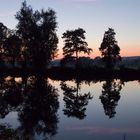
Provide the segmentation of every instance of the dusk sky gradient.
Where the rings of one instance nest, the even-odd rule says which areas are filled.
[[[95,57],[101,53],[98,50],[102,41],[104,32],[110,27],[115,29],[116,35],[116,39],[121,49],[121,56],[140,56],[140,0],[27,0],[27,4],[32,6],[34,10],[46,9],[51,8],[55,11],[57,16],[58,28],[59,46],[60,51],[59,53],[61,58],[61,49],[63,46],[63,42],[61,38],[63,33],[67,30],[75,29],[79,27],[84,29],[86,32],[86,40],[90,46],[93,50],[91,57]],[[17,21],[14,16],[21,6],[22,0],[1,0],[0,9],[0,22],[4,23],[8,28],[15,28]]]

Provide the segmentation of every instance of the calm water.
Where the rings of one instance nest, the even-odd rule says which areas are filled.
[[[13,140],[21,139],[34,140],[45,140],[49,139],[54,140],[94,140],[140,140],[140,81],[131,81],[125,82],[118,80],[94,81],[80,81],[76,80],[70,81],[54,81],[50,79],[45,79],[41,77],[23,77],[25,78],[16,77],[14,78],[9,76],[0,79],[0,137],[4,138],[4,140]]]

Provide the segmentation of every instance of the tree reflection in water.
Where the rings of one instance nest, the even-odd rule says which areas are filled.
[[[112,118],[114,117],[116,113],[115,109],[118,104],[117,104],[120,98],[120,92],[122,88],[122,86],[124,83],[120,80],[108,80],[104,82],[103,85],[102,95],[99,97],[101,100],[101,102],[103,105],[104,110],[106,115],[110,117],[108,118]]]
[[[69,86],[65,83],[67,82],[61,82],[61,88],[64,92],[63,95],[64,93],[64,97],[63,99],[65,103],[65,109],[63,110],[65,115],[67,115],[69,117],[75,117],[79,119],[84,119],[86,117],[85,110],[86,112],[86,107],[88,104],[89,100],[93,98],[90,93],[91,92],[87,93],[83,93],[85,94],[79,93],[80,88],[81,90],[80,81],[76,80],[75,79],[76,87],[72,86]]]
[[[19,138],[17,130],[15,130],[11,128],[9,128],[11,127],[5,124],[2,125],[0,125],[0,136],[1,140],[20,140],[20,136]]]
[[[39,76],[32,76],[34,77],[25,78],[27,77],[22,78],[22,82],[20,83],[16,83],[13,77],[10,80],[4,81],[4,79],[1,79],[0,88],[1,88],[0,93],[1,91],[0,98],[1,102],[0,103],[0,117],[3,118],[10,112],[13,111],[17,111],[18,113],[18,118],[20,122],[20,127],[15,131],[20,135],[20,139],[32,139],[36,136],[34,135],[39,135],[43,137],[43,139],[47,139],[57,133],[57,129],[58,117],[57,111],[59,107],[58,97],[57,90],[53,86],[49,84],[48,80],[43,77]]]
[[[18,110],[18,109],[22,103],[23,101],[22,88],[20,87],[22,87],[21,83],[19,83],[15,82],[15,78],[11,77],[9,77],[9,80],[6,80],[3,78],[0,79],[0,118],[4,118],[9,112]]]

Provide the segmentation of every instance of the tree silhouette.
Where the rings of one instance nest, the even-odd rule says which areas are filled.
[[[22,39],[22,41],[24,45],[24,50],[28,52],[23,54],[26,54],[26,58],[24,59],[27,59],[32,62],[37,71],[41,71],[45,69],[49,61],[55,57],[57,51],[57,47],[58,39],[56,33],[57,24],[56,20],[56,16],[55,12],[51,9],[46,10],[48,11],[41,10],[40,12],[36,10],[34,12],[31,6],[27,6],[26,1],[24,1],[20,10],[16,15],[16,19],[18,20],[17,31],[19,35]]]
[[[81,84],[77,81],[76,80],[77,84],[76,82],[76,88],[71,86],[71,87],[66,84],[67,83],[62,82],[61,84],[61,88],[64,92],[64,94],[63,92],[64,96],[63,100],[65,101],[65,109],[63,110],[65,115],[67,115],[69,117],[75,117],[79,119],[84,119],[86,116],[85,112],[86,110],[86,106],[87,106],[90,99],[92,99],[92,97],[90,93],[91,92],[87,93],[83,94],[83,96],[80,92],[79,94],[80,85],[78,84]]]
[[[16,60],[22,56],[20,56],[22,41],[17,34],[16,30],[11,30],[9,29],[1,23],[0,24],[0,59],[3,61],[7,60],[12,62],[13,66],[14,66]]]
[[[0,23],[0,63],[3,67],[2,62],[2,58],[5,54],[4,49],[4,43],[8,35],[8,28],[2,23]]]
[[[1,54],[3,50],[3,45],[5,40],[6,40],[8,33],[8,28],[2,23],[0,23],[0,50]]]
[[[83,53],[91,54],[89,53],[93,50],[92,49],[87,47],[88,45],[86,41],[85,40],[85,36],[84,34],[86,33],[85,30],[81,29],[83,28],[77,28],[79,29],[72,30],[68,30],[64,33],[63,34],[62,38],[64,39],[65,44],[63,48],[63,54],[65,58],[70,58],[74,57],[74,54],[76,58],[78,61],[79,53],[81,52],[85,52]]]
[[[121,60],[121,58],[119,54],[120,54],[120,49],[115,38],[115,34],[117,34],[113,31],[115,30],[111,28],[109,28],[107,32],[106,30],[103,38],[103,40],[99,49],[101,52],[102,57],[103,55],[103,60],[105,61],[107,69],[108,68],[112,68],[116,62],[117,60]]]
[[[21,39],[17,36],[15,32],[12,34],[12,32],[6,40],[5,39],[4,45],[4,49],[6,56],[8,56],[12,58],[12,65],[15,66],[15,61],[19,59],[17,58],[20,58],[20,55],[22,43]]]
[[[123,85],[122,81],[118,81],[118,82],[114,80],[107,80],[103,85],[102,95],[100,97],[101,101],[103,105],[104,110],[106,115],[110,117],[108,118],[112,118],[114,117],[116,113],[115,109],[120,98],[120,92],[122,88],[122,83]]]

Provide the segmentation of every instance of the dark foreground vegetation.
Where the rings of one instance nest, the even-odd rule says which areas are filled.
[[[101,80],[112,79],[120,79],[124,81],[139,80],[140,80],[140,70],[129,69],[115,70],[110,70],[102,68],[98,69],[76,69],[78,70],[67,68],[52,68],[40,73],[41,72],[37,72],[32,69],[29,69],[25,71],[23,71],[20,69],[9,69],[2,71],[1,70],[0,76],[3,77],[9,76],[18,77],[23,77],[36,76],[47,77],[53,80],[60,80],[64,81],[68,80],[72,80],[76,79],[89,81],[96,80],[103,81]]]
[[[78,79],[83,80],[97,80],[114,79],[122,79],[126,81],[133,80],[139,80],[140,78],[140,70],[125,69],[121,70],[116,70],[100,69],[93,70],[87,69],[82,69],[75,71],[77,70],[69,69],[58,69],[60,68],[56,69],[57,68],[49,70],[48,71],[48,75],[51,79],[58,80],[70,80],[78,78]]]

